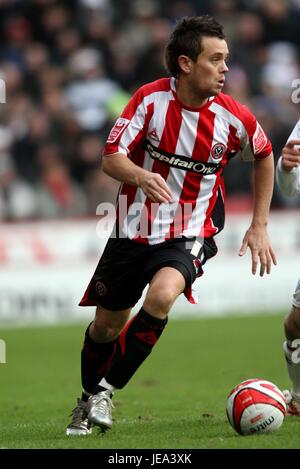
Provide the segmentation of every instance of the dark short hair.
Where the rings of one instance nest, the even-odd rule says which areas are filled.
[[[165,62],[167,70],[171,75],[177,77],[181,70],[178,63],[178,57],[181,55],[187,55],[191,60],[196,61],[197,57],[202,51],[202,40],[203,36],[216,37],[221,39],[225,38],[222,25],[209,15],[204,15],[202,16],[182,17],[177,23],[170,37],[165,50]]]

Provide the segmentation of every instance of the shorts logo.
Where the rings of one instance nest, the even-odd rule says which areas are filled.
[[[107,293],[107,289],[105,285],[100,281],[97,281],[95,284],[95,290],[98,296],[105,296]]]
[[[267,138],[259,123],[257,123],[256,129],[253,138],[253,148],[254,154],[257,154],[261,152],[266,145],[267,143]]]
[[[220,143],[217,143],[212,147],[211,154],[214,159],[220,159],[222,156],[226,148],[224,144]]]
[[[112,143],[116,142],[117,138],[120,136],[128,125],[130,121],[130,120],[120,117],[116,120],[116,121],[112,129],[111,130],[107,140],[107,143]]]

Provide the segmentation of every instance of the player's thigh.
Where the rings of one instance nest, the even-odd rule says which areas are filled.
[[[286,332],[288,332],[294,336],[296,336],[300,335],[300,308],[296,307],[297,306],[292,305],[291,309],[284,322]]]
[[[146,297],[144,303],[144,309],[156,316],[163,317],[167,314],[177,297],[183,292],[186,283],[184,277],[180,271],[172,267],[163,267],[157,271],[150,282]]]
[[[286,326],[288,326],[296,328],[300,330],[300,279],[299,279],[292,298],[292,307],[290,312],[285,321]]]
[[[163,318],[167,315],[176,299],[184,290],[187,287],[191,285],[195,277],[195,271],[192,260],[183,251],[172,245],[167,244],[158,248],[147,262],[145,267],[146,273],[149,279],[149,288],[144,303],[145,310],[156,317]]]
[[[186,282],[184,277],[180,270],[179,270],[174,267],[166,266],[159,269],[153,276],[150,282],[149,286],[148,293],[158,294],[161,292],[168,296],[168,292],[170,292],[171,296],[177,296],[182,293],[185,287]]]
[[[161,245],[158,245],[155,251],[147,261],[145,268],[147,276],[151,279],[158,270],[164,267],[172,267],[180,272],[183,276],[185,280],[185,287],[189,288],[197,277],[203,274],[202,266],[211,258],[216,255],[218,250],[213,238],[206,239],[201,243],[196,238],[192,239],[181,238],[172,240],[172,242],[166,242]]]
[[[290,339],[300,338],[300,280],[299,278],[292,300],[292,305],[291,310],[284,320],[284,326],[286,337]]]
[[[300,279],[299,279],[294,293],[292,302],[294,307],[300,311]]]
[[[197,274],[197,270],[193,261],[194,257],[190,253],[190,246],[183,241],[182,242],[166,243],[161,246],[158,246],[156,250],[147,261],[145,267],[146,274],[149,280],[150,287],[159,285],[159,282],[166,290],[168,287],[172,290],[172,286],[175,281],[174,287],[175,289],[182,288],[182,292],[185,287],[189,287],[193,282]],[[162,270],[169,267],[168,271]],[[157,272],[159,276],[157,278]]]
[[[81,302],[82,305],[92,305],[101,306],[104,310],[113,311],[120,311],[127,310],[133,307],[142,295],[143,290],[148,282],[144,272],[143,247],[126,239],[110,239],[99,262],[97,267],[84,296],[84,302]]]

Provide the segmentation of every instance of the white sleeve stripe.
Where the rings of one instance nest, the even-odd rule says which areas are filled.
[[[227,119],[231,125],[237,129],[237,135],[244,147],[249,141],[249,139],[248,134],[244,125],[242,121],[237,117],[229,111],[218,104],[214,102],[210,105],[209,109],[214,112],[214,113],[223,117]]]
[[[137,106],[135,113],[130,121],[129,125],[127,126],[122,135],[119,144],[120,148],[123,148],[128,155],[128,148],[130,144],[134,141],[138,134],[143,128],[147,111],[147,107],[152,103],[160,99],[161,95],[165,96],[165,95],[169,94],[169,91],[158,91],[160,92],[155,92],[148,95],[144,97],[143,101]]]

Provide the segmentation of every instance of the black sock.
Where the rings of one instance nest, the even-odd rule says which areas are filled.
[[[114,356],[110,366],[104,376],[107,382],[119,389],[124,387],[139,367],[151,352],[153,347],[159,338],[167,322],[168,318],[162,320],[149,315],[142,307],[138,314],[130,320],[123,330],[119,337],[117,350]]]
[[[81,380],[83,389],[89,393],[92,393],[95,387],[102,378],[110,365],[117,347],[118,338],[108,343],[97,343],[93,341],[89,335],[89,325],[85,333],[85,337],[82,351],[81,352]],[[82,395],[83,400],[87,400],[86,394]]]

